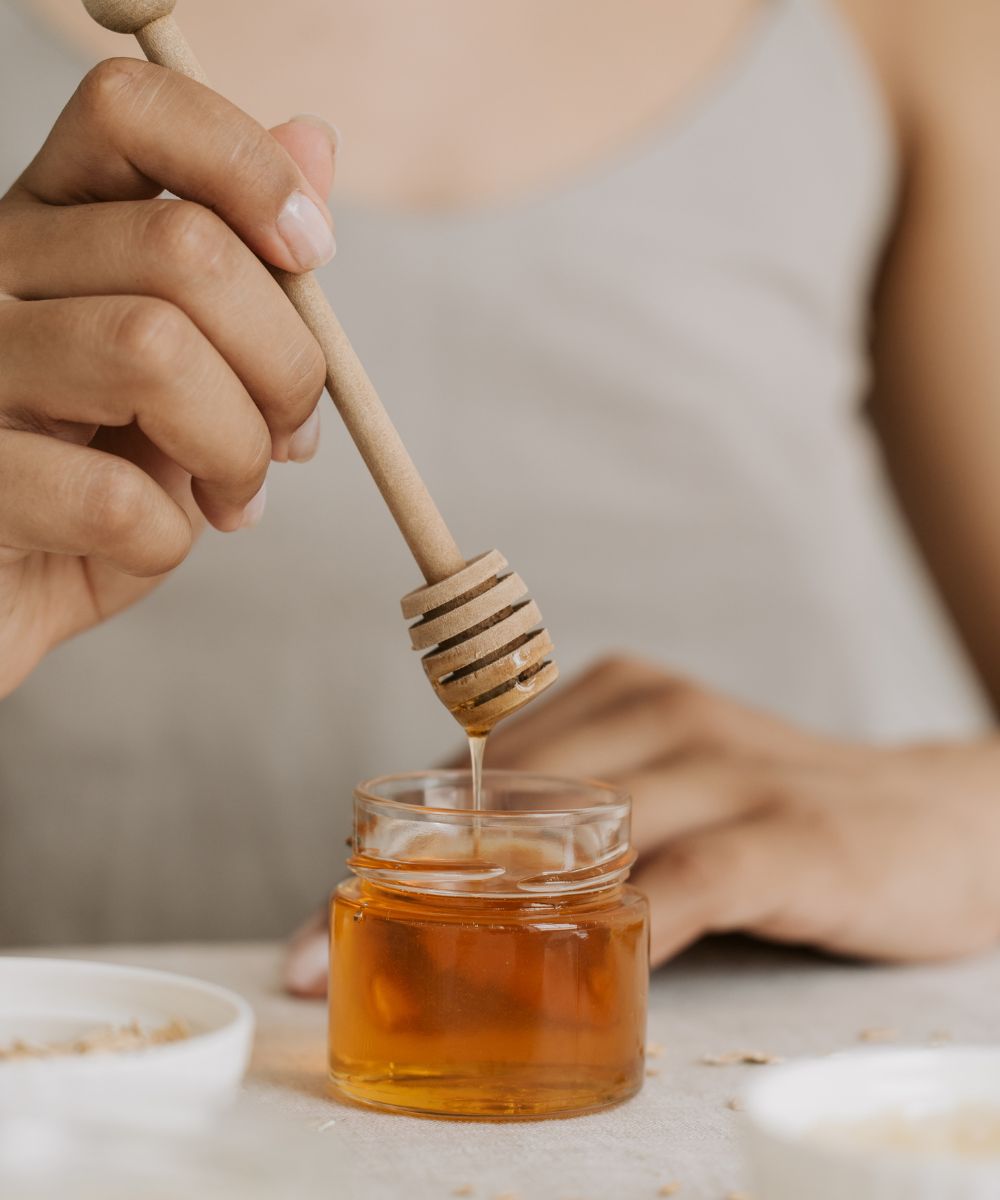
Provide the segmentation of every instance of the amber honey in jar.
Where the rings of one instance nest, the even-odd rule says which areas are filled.
[[[355,793],[354,876],[337,888],[332,899],[329,1064],[331,1084],[345,1097],[382,1108],[451,1117],[526,1118],[587,1113],[637,1093],[643,1081],[648,963],[647,904],[626,882],[634,856],[629,844],[630,801],[626,795],[596,784],[498,771],[485,773],[481,807],[472,808],[469,772],[443,771],[381,778],[361,785]]]

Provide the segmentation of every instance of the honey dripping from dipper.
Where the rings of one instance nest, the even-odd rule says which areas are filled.
[[[464,567],[446,579],[417,590],[402,599],[403,616],[414,622],[409,629],[412,647],[422,653],[422,665],[438,697],[464,729],[469,739],[474,808],[482,808],[481,778],[485,740],[493,726],[547,689],[558,678],[558,669],[549,657],[554,648],[547,630],[541,626],[541,612],[518,574],[509,571],[507,560],[495,549],[468,561]]]
[[[471,766],[472,800],[474,809],[479,811],[483,808],[482,797],[482,784],[484,756],[488,734],[477,735],[469,734],[468,738]]]

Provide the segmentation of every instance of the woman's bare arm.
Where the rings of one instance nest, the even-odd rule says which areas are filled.
[[[888,250],[876,303],[873,331],[875,370],[872,413],[899,497],[936,580],[996,706],[1000,712],[1000,414],[1000,28],[1000,7],[995,0],[967,0],[946,4],[934,0],[885,5],[896,14],[883,60],[901,132],[905,169],[898,224]]]

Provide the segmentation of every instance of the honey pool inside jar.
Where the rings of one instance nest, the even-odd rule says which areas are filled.
[[[363,1103],[425,1114],[488,1118],[542,1117],[591,1111],[634,1095],[643,1081],[648,955],[646,901],[624,882],[633,857],[628,847],[628,800],[615,792],[587,784],[487,772],[482,810],[470,811],[467,772],[445,772],[373,782],[358,790],[352,879],[338,888],[331,903],[330,1076],[337,1091]]]

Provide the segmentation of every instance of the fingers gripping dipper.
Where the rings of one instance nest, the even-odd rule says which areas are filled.
[[[469,733],[481,734],[549,686],[557,678],[557,666],[546,658],[553,648],[548,632],[539,626],[541,615],[519,576],[506,572],[507,560],[496,550],[465,561],[313,274],[276,273],[280,284],[323,350],[327,364],[327,388],[428,585],[409,593],[401,602],[414,649],[424,651],[423,666],[438,696]],[[174,0],[83,0],[89,13],[99,24],[118,32],[135,34],[147,59],[204,83],[206,78],[173,18]]]

